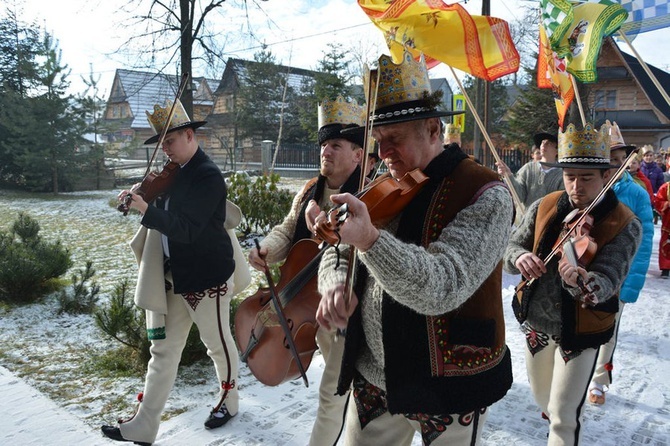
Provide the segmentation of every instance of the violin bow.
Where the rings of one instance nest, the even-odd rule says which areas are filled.
[[[566,232],[543,261],[545,265],[557,254],[565,243],[572,235],[572,230],[578,226],[601,200],[607,192],[618,180],[628,168],[639,150],[639,148],[635,148],[627,157],[622,164],[610,178],[601,191],[596,196],[592,202],[582,211],[580,216],[576,220],[571,230]],[[532,278],[521,282],[517,288],[517,291],[529,286],[536,280]]]
[[[372,138],[371,131],[372,133],[373,123],[371,117],[372,107],[376,104],[378,83],[379,83],[379,69],[368,69],[368,75],[366,105],[365,118],[364,149],[364,153],[359,181],[358,191],[362,191],[365,186],[365,173],[368,161],[367,150],[368,145]],[[348,268],[345,280],[345,307],[348,312],[355,281],[356,265],[358,252],[356,248],[351,246],[349,251]],[[344,334],[346,331],[337,329],[336,337],[340,334]],[[344,221],[346,216],[340,218]]]
[[[301,361],[287,320],[284,314],[282,305],[279,299],[274,282],[269,268],[266,263],[264,266],[264,272],[269,288],[272,301],[281,327],[285,335],[285,338],[306,387],[309,387],[309,383],[306,375],[306,371],[303,366]],[[254,240],[258,253],[261,249],[260,244],[257,238]]]

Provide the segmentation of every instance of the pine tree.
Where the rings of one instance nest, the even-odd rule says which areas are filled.
[[[529,144],[534,134],[541,131],[545,132],[556,133],[558,128],[557,114],[551,89],[541,89],[537,87],[537,68],[528,71],[531,81],[527,88],[523,90],[518,99],[510,108],[508,130],[509,137],[512,142]]]

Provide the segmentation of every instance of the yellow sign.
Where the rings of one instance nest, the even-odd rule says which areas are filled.
[[[465,99],[464,95],[459,94],[455,94],[453,97],[453,103],[452,107],[453,111],[465,111]],[[465,120],[465,113],[461,114],[455,115],[452,118],[452,123],[460,128],[461,134],[464,130]]]

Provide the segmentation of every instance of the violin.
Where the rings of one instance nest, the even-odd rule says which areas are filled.
[[[150,171],[158,150],[162,145],[166,135],[170,127],[171,120],[174,115],[177,99],[180,98],[186,86],[189,77],[189,73],[183,73],[180,84],[167,117],[166,122],[161,131],[155,148],[142,181],[138,186],[134,186],[130,191],[142,197],[146,203],[151,203],[160,195],[166,192],[172,184],[179,171],[179,164],[169,160],[163,167],[162,172],[154,172]],[[128,214],[132,200],[132,195],[128,194],[116,208],[126,216]]]
[[[405,174],[400,180],[396,180],[388,173],[379,177],[369,184],[355,196],[363,202],[368,210],[372,224],[376,226],[383,226],[402,211],[420,191],[429,179],[421,170],[417,168]],[[315,224],[314,229],[316,235],[330,245],[335,245],[339,244],[338,228],[346,219],[348,215],[348,209],[346,204],[329,210],[326,220]]]
[[[638,148],[630,152],[625,161],[610,178],[603,188],[596,196],[592,202],[583,211],[573,210],[563,221],[571,219],[563,236],[557,241],[552,250],[542,261],[546,265],[557,254],[565,254],[564,248],[572,235],[575,231],[579,230],[582,237],[588,234],[593,224],[593,220],[590,213],[593,209],[613,186],[628,168],[638,152]],[[588,243],[585,238],[579,238],[580,243],[579,248],[583,256],[582,260],[583,264],[588,264],[592,259],[597,249],[597,245]],[[523,292],[528,289],[535,279],[522,279],[515,289],[515,294],[518,300],[521,301]],[[578,260],[581,256],[575,250],[575,255]],[[583,224],[584,219],[588,219],[587,224]],[[585,293],[589,289],[582,289]],[[593,254],[589,253],[593,250]],[[590,297],[594,297],[591,293]]]
[[[146,203],[151,203],[160,195],[166,192],[172,184],[179,171],[179,164],[168,160],[161,172],[150,172],[145,176],[140,184],[131,190],[134,193],[141,196]],[[116,207],[125,216],[128,214],[132,200],[132,195],[127,194],[123,202]]]
[[[573,234],[569,239],[559,246],[555,246],[558,250],[560,256],[559,265],[565,263],[583,268],[593,260],[597,250],[597,244],[589,234],[593,226],[594,220],[592,214],[586,214],[584,218],[577,218],[584,211],[574,209],[563,221],[567,231]],[[597,303],[597,299],[594,293],[598,288],[597,286],[592,289],[588,284],[595,279],[592,279],[585,283],[581,276],[577,276],[577,283],[578,286],[584,294],[583,300],[587,304],[593,305]]]

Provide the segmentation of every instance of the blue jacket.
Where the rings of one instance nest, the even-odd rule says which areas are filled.
[[[642,224],[642,239],[636,254],[631,265],[628,275],[622,285],[619,298],[626,303],[634,303],[638,298],[640,292],[645,283],[646,273],[649,266],[652,249],[654,230],[652,209],[649,195],[646,190],[634,181],[628,172],[624,172],[623,176],[614,184],[613,189],[619,201],[627,205],[640,220]]]

